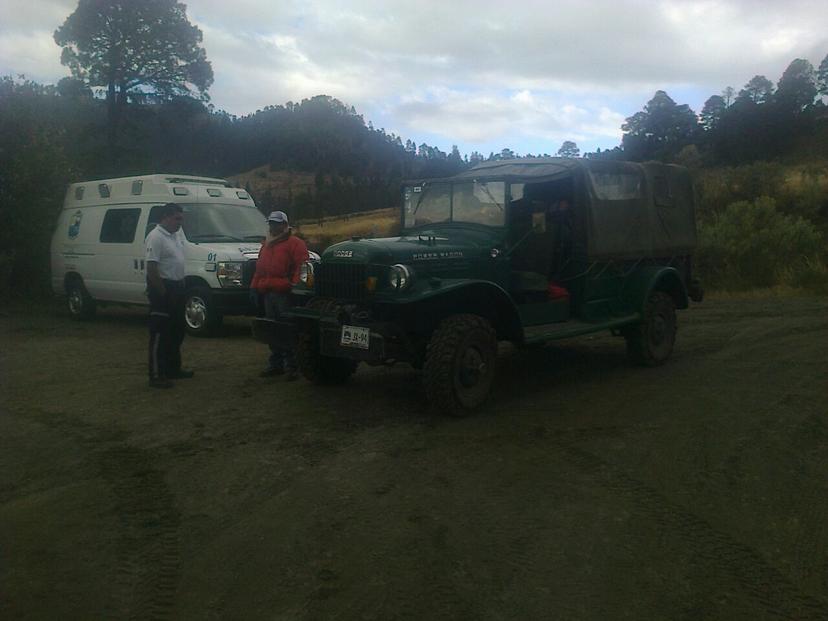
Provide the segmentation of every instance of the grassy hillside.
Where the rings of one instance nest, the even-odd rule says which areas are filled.
[[[744,166],[701,169],[696,171],[695,182],[699,198],[697,217],[699,229],[699,247],[696,254],[696,263],[700,277],[710,289],[740,290],[778,286],[828,291],[828,253],[825,240],[828,236],[828,166],[823,160],[813,160],[806,163],[757,162]]]
[[[348,239],[355,236],[368,237],[385,237],[399,234],[400,212],[398,208],[389,208],[380,210],[350,214],[343,216],[324,218],[320,220],[307,220],[297,222],[294,228],[308,243],[309,247],[314,250],[319,251],[334,243]]]
[[[271,170],[270,165],[263,165],[242,173],[227,178],[240,187],[246,187],[252,194],[262,208],[268,208],[275,205],[289,205],[294,197],[304,194],[314,195],[315,191],[314,174],[307,172],[297,172],[285,170]],[[272,204],[267,205],[262,202],[267,200]]]

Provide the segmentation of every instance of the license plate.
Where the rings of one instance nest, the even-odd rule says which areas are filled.
[[[370,331],[368,328],[355,326],[343,325],[342,328],[340,344],[343,346],[352,347],[363,349],[369,349],[370,341]]]

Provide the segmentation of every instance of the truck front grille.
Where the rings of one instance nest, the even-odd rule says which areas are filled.
[[[364,299],[368,293],[366,289],[367,264],[321,263],[316,266],[315,275],[315,290],[317,295],[337,299],[357,300]]]

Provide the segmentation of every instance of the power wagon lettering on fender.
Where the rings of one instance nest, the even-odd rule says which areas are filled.
[[[436,252],[416,253],[412,255],[412,260],[416,261],[421,260],[428,260],[452,258],[463,258],[463,251],[443,251],[441,252]]]

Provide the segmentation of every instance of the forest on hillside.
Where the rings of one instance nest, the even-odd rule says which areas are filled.
[[[68,182],[157,172],[245,178],[261,210],[283,207],[297,220],[391,207],[398,204],[400,181],[409,178],[449,176],[480,161],[549,154],[517,154],[507,145],[498,153],[461,154],[455,146],[448,152],[376,128],[349,105],[327,95],[271,106],[239,118],[211,106],[207,92],[214,77],[198,29],[187,22],[184,5],[171,0],[150,4],[82,1],[54,35],[71,75],[54,84],[40,84],[20,76],[0,76],[0,217],[9,225],[0,230],[0,288],[43,289],[48,268],[48,240]],[[660,90],[622,125],[623,141],[614,149],[582,154],[573,141],[549,149],[557,156],[676,162],[690,167],[697,181],[704,270],[714,283],[759,286],[798,281],[804,269],[824,276],[824,239],[828,229],[828,106],[828,54],[816,68],[806,59],[794,59],[775,83],[760,74],[749,79],[739,91],[731,87],[709,97],[699,113]],[[752,273],[756,253],[789,252],[793,243],[800,267]],[[147,11],[167,11],[151,18],[170,27],[156,33],[135,24],[148,22]],[[105,29],[117,18],[124,39],[115,47]],[[776,231],[774,240],[760,240],[747,226]],[[296,187],[283,181],[297,176],[313,180]],[[173,47],[158,37],[173,37],[178,51],[171,56],[164,51]],[[124,55],[119,64],[113,60],[113,49]]]

